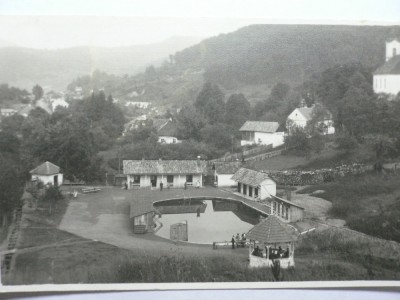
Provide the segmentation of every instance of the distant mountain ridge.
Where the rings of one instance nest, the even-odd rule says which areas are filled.
[[[294,85],[301,83],[314,73],[319,73],[336,64],[343,64],[349,62],[358,62],[373,69],[384,62],[385,54],[385,41],[392,37],[400,37],[400,26],[356,26],[322,25],[251,25],[228,34],[224,34],[204,40],[198,44],[178,52],[174,57],[176,66],[181,69],[196,68],[205,69],[205,79],[223,85],[227,88],[247,84],[266,84],[271,86],[279,82],[284,82]]]
[[[109,73],[119,75],[127,74],[131,75],[144,70],[144,68],[150,64],[159,64],[177,51],[199,42],[202,38],[194,37],[173,37],[162,42],[153,44],[118,47],[78,47],[62,49],[47,50],[16,47],[6,47],[0,48],[0,83],[7,83],[11,85],[29,89],[37,83],[50,88],[63,90],[74,79],[79,76],[86,75],[95,70],[100,70]]]

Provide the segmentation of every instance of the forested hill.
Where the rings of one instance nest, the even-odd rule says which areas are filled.
[[[37,83],[52,89],[65,89],[70,82],[76,77],[89,74],[95,70],[100,70],[111,74],[120,75],[128,74],[132,75],[138,72],[144,71],[146,66],[150,64],[161,64],[163,60],[168,59],[170,54],[174,54],[177,51],[199,42],[201,39],[197,37],[173,37],[162,42],[145,45],[138,45],[122,47],[114,47],[111,45],[108,47],[78,47],[62,49],[34,49],[18,47],[8,47],[0,48],[0,83],[7,83],[10,85],[30,89]]]
[[[385,41],[389,38],[400,36],[400,26],[348,26],[326,25],[252,25],[240,29],[235,32],[207,39],[196,45],[179,52],[174,56],[176,66],[182,70],[190,68],[206,69],[205,79],[222,85],[227,88],[245,84],[266,84],[270,86],[278,82],[283,82],[293,85],[301,83],[313,73],[318,73],[336,64],[343,64],[349,62],[359,62],[367,67],[374,68],[384,62],[385,52]]]

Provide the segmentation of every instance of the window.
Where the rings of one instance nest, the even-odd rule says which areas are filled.
[[[243,194],[246,195],[247,193],[247,185],[243,184]]]
[[[238,182],[238,191],[240,194],[241,190],[241,183]]]
[[[133,178],[133,183],[135,184],[139,184],[140,186],[140,175],[134,175]]]
[[[258,198],[258,188],[255,188],[254,190],[254,194],[255,198]]]
[[[250,185],[249,187],[249,196],[252,197],[253,193],[253,189]]]
[[[193,175],[187,175],[186,178],[186,182],[189,183],[193,183]]]
[[[163,143],[167,143],[166,142],[164,138],[161,138],[160,141],[160,143],[165,144]]]
[[[167,175],[167,186],[173,186],[174,176],[172,175]]]

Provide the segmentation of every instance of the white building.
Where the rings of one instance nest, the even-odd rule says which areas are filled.
[[[54,98],[50,99],[50,100],[53,113],[58,106],[62,107],[67,108],[69,107],[69,103],[64,100],[66,99],[62,98]]]
[[[163,160],[123,160],[123,172],[127,177],[128,188],[138,187],[140,188],[144,187],[159,188],[162,182],[164,188],[183,188],[186,182],[186,186],[203,187],[203,174],[206,170],[206,162],[198,160]]]
[[[396,39],[386,43],[386,62],[374,72],[373,77],[373,88],[375,93],[383,93],[393,95],[397,95],[400,91],[400,42]]]
[[[153,122],[153,126],[156,128],[158,136],[158,142],[162,144],[173,144],[180,143],[180,142],[176,136],[177,128],[176,123],[174,122],[170,119],[154,119]]]
[[[242,135],[241,146],[248,145],[257,144],[268,145],[272,144],[272,147],[276,147],[282,145],[284,142],[284,131],[278,131],[279,123],[275,122],[246,121],[240,129]]]
[[[131,101],[127,101],[125,105],[126,107],[131,106],[143,109],[147,109],[151,104],[150,102],[145,102]]]
[[[46,161],[46,162],[40,165],[34,169],[30,171],[32,181],[40,181],[44,184],[58,185],[62,185],[63,181],[63,175],[60,171],[60,167],[57,166],[50,162]]]
[[[227,187],[236,186],[236,181],[232,179],[232,177],[237,171],[241,166],[241,162],[216,162],[213,164],[214,174],[214,180],[215,184],[219,187]]]
[[[303,107],[297,108],[287,117],[286,126],[289,136],[292,130],[297,127],[298,128],[305,128],[308,122],[311,121],[315,112],[316,106],[310,107]],[[335,134],[335,129],[333,125],[333,122],[331,113],[324,109],[324,113],[321,117],[323,120],[318,123],[324,135],[325,134]]]
[[[244,168],[240,168],[231,178],[237,183],[237,192],[245,197],[245,198],[253,200],[264,200],[276,196],[276,182],[272,179],[265,173]]]
[[[1,109],[0,110],[1,116],[4,117],[8,117],[14,115],[17,111],[15,109],[7,108],[3,108]]]

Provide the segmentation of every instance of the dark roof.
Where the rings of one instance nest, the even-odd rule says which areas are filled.
[[[170,120],[168,119],[153,119],[153,127],[155,127],[157,131],[157,132],[163,128],[169,121],[170,123]]]
[[[123,166],[124,174],[184,174],[200,174],[206,172],[206,162],[198,160],[123,160]]]
[[[214,162],[215,170],[217,174],[232,174],[236,173],[239,168],[240,170],[241,164],[241,162]]]
[[[266,219],[261,221],[260,223],[256,225],[248,232],[246,236],[248,239],[258,241],[262,243],[272,244],[273,243],[284,243],[293,241],[297,240],[298,235],[293,228],[279,220],[277,216],[271,215],[266,218]]]
[[[283,202],[291,206],[294,206],[304,210],[304,207],[301,206],[290,201],[286,199],[281,198],[276,196],[272,196],[273,198],[278,200],[279,201]]]
[[[274,180],[270,178],[268,174],[261,172],[248,169],[244,168],[240,168],[232,177],[232,179],[238,182],[239,182],[253,186],[257,186],[267,179]]]
[[[130,218],[136,217],[153,211],[155,210],[152,203],[151,199],[147,199],[139,197],[138,198],[134,198],[131,203],[130,210]]]
[[[259,132],[272,133],[276,132],[279,127],[279,123],[277,122],[269,122],[251,121],[246,121],[242,127],[241,126],[240,131],[250,131]]]
[[[373,73],[374,75],[393,74],[397,75],[400,74],[400,55],[396,55],[398,56],[395,56],[390,59],[381,66]]]
[[[30,171],[31,174],[40,175],[52,175],[60,173],[60,167],[59,167],[54,164],[50,162],[46,161],[46,162],[40,165],[34,169]]]
[[[158,131],[158,135],[161,136],[176,136],[177,127],[176,123],[172,121],[169,121],[161,127]]]

